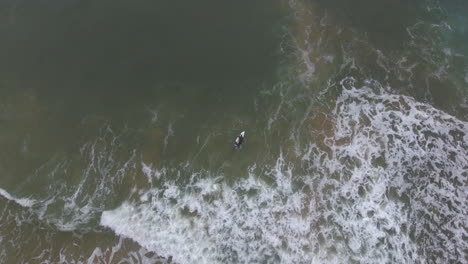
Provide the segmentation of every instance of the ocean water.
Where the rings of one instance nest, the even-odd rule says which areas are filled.
[[[460,0],[380,0],[200,1],[123,0],[1,0],[0,13],[0,263],[468,263],[468,2]],[[242,148],[235,151],[232,141],[244,129],[247,137]]]

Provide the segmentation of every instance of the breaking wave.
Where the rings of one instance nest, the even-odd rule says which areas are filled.
[[[190,184],[181,186],[167,179],[162,186],[142,193],[138,201],[126,202],[116,209],[102,213],[101,225],[106,226],[165,257],[172,256],[177,263],[268,263],[273,262],[296,263],[390,262],[397,263],[433,261],[461,261],[465,259],[468,246],[465,238],[468,191],[466,187],[468,165],[467,124],[427,104],[417,102],[411,97],[396,95],[372,88],[371,82],[359,89],[353,88],[353,79],[346,79],[335,106],[329,114],[315,113],[307,120],[313,141],[302,147],[300,163],[296,162],[289,156],[281,154],[275,163],[264,169],[253,163],[247,171],[248,176],[229,184],[204,172],[194,173]],[[320,115],[322,130],[313,130],[314,124]],[[145,166],[146,175],[153,168]],[[300,173],[299,167],[305,168],[305,173]]]

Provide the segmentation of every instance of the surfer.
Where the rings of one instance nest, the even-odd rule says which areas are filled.
[[[239,136],[235,139],[234,144],[234,146],[237,148],[241,148],[239,147],[243,144],[245,133],[245,131],[242,131]]]

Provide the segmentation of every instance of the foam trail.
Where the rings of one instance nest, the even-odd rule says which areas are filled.
[[[0,189],[0,195],[24,207],[29,208],[28,212],[33,213],[40,220],[53,226],[62,231],[87,230],[95,228],[89,224],[99,217],[101,212],[108,202],[116,196],[115,188],[119,187],[126,177],[133,177],[132,170],[136,169],[136,151],[129,148],[123,148],[119,139],[125,132],[116,134],[106,121],[100,128],[97,134],[92,136],[80,149],[80,156],[73,160],[66,160],[70,157],[53,158],[48,161],[35,172],[35,177],[45,177],[54,179],[48,189],[47,196],[43,195],[40,200],[34,200],[23,198],[16,198],[3,189]],[[71,164],[75,164],[76,160],[86,165],[77,173],[82,177],[76,185],[69,184],[65,181],[54,176],[57,175],[67,175]],[[119,154],[128,159],[118,159]],[[157,173],[153,176],[158,177]]]
[[[31,199],[23,198],[16,198],[14,197],[4,189],[0,188],[0,195],[7,199],[12,201],[18,204],[23,207],[28,207],[28,208],[33,206],[38,202],[36,201]]]

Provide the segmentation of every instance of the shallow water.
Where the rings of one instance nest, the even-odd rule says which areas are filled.
[[[0,3],[0,176],[0,259],[2,263],[292,263],[467,263],[468,135],[468,5],[461,1],[325,1],[162,1],[10,0]],[[241,150],[234,150],[232,140],[245,129],[247,139]]]

